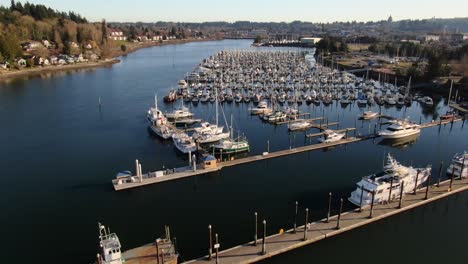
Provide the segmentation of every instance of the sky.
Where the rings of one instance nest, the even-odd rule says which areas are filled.
[[[63,11],[74,11],[84,16],[91,21],[98,21],[105,19],[110,22],[155,22],[159,21],[190,22],[224,21],[231,22],[242,20],[261,22],[290,22],[296,20],[324,23],[338,21],[373,21],[387,19],[391,14],[394,20],[410,19],[468,17],[468,0],[386,0],[287,0],[26,0],[32,3],[39,3]],[[10,6],[10,0],[0,0],[0,5]]]

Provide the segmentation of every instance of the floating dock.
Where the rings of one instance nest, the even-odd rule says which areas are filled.
[[[365,135],[366,136],[349,137],[335,142],[314,144],[283,150],[272,152],[266,152],[261,155],[250,156],[245,158],[236,159],[227,161],[218,162],[209,166],[203,163],[190,166],[169,169],[143,174],[138,168],[136,176],[124,176],[111,180],[116,191],[133,188],[184,178],[195,176],[218,171],[225,167],[229,167],[238,165],[290,155],[333,147],[357,142],[375,138],[379,136],[375,134]],[[445,125],[453,122],[462,121],[463,119],[460,118],[452,120],[444,120],[422,124],[420,129],[432,127],[439,125]],[[316,136],[320,134],[310,135],[308,136]],[[322,125],[319,129],[323,130]],[[346,131],[350,131],[353,129],[349,129]]]
[[[427,185],[417,191],[416,194],[409,194],[403,195],[401,202],[401,208],[399,199],[393,201],[386,204],[377,204],[372,207],[369,206],[354,210],[330,217],[328,221],[324,219],[320,221],[309,223],[296,228],[296,232],[292,229],[285,231],[286,232],[265,237],[264,242],[262,237],[258,237],[257,243],[252,241],[242,245],[220,251],[218,254],[219,263],[227,264],[242,263],[253,263],[264,260],[283,253],[293,250],[360,227],[403,212],[432,202],[466,190],[468,190],[468,179],[454,179],[452,185],[450,180],[437,184],[427,187]],[[216,254],[213,253],[210,260],[208,255],[201,258],[185,262],[183,264],[205,264],[216,263]],[[259,230],[263,230],[263,223],[258,223]],[[303,213],[302,224],[306,221],[305,213]],[[222,240],[218,247],[222,248]]]

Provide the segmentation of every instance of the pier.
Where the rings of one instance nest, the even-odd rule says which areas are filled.
[[[310,223],[308,220],[309,216],[314,213],[306,210],[302,219],[302,226],[269,236],[262,235],[262,237],[252,234],[252,237],[257,237],[257,241],[254,240],[238,246],[220,251],[218,254],[214,253],[211,256],[207,255],[201,258],[185,262],[183,264],[201,264],[220,263],[224,264],[245,263],[253,263],[267,259],[272,257],[346,232],[392,216],[464,191],[468,190],[468,179],[465,178],[461,179],[451,179],[443,182],[425,186],[419,189],[413,194],[402,195],[402,199],[393,200],[385,204],[377,204],[359,209],[359,208],[323,219],[319,221]],[[260,230],[265,230],[269,233],[267,224],[270,219],[265,219],[264,222],[257,223]],[[341,208],[346,201],[342,199]],[[218,246],[223,247],[221,242]]]
[[[378,134],[369,134],[360,136],[350,137],[334,142],[314,144],[283,150],[272,152],[267,151],[261,155],[249,156],[249,157],[218,162],[214,165],[211,163],[209,167],[203,166],[206,164],[195,164],[191,166],[161,170],[162,171],[151,172],[144,174],[141,172],[141,168],[136,170],[138,175],[134,176],[128,176],[122,177],[112,180],[113,186],[116,191],[144,186],[147,185],[185,178],[218,171],[225,167],[229,167],[253,162],[276,158],[311,151],[330,148],[371,139],[378,137]],[[451,120],[441,120],[437,122],[432,122],[421,124],[421,129],[449,124],[455,122],[461,121],[464,119],[459,118]],[[317,134],[307,135],[307,137],[318,136],[323,133],[319,133]],[[348,128],[341,131],[348,131],[355,130],[355,128]],[[325,124],[324,126],[320,126],[321,130],[325,129]]]

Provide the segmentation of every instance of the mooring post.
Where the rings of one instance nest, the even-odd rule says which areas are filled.
[[[331,208],[332,194],[330,191],[329,194],[328,208],[327,219],[326,221],[328,224],[330,216],[331,212]]]
[[[340,201],[340,210],[338,214],[338,221],[336,223],[336,229],[340,229],[341,214],[343,211],[343,198],[341,198]]]
[[[391,199],[392,201],[391,197],[393,186],[393,175],[390,180],[390,188],[389,192],[388,203],[391,203]]]
[[[463,174],[465,165],[465,154],[463,154],[463,159],[461,168],[460,172],[460,176],[459,179],[461,180],[463,178]]]
[[[375,190],[372,191],[371,206],[370,211],[369,218],[372,218],[373,216],[374,198],[375,200]]]
[[[423,123],[422,122],[422,116],[420,116],[420,119],[419,124]]]
[[[418,169],[417,171],[415,184],[413,192],[414,195],[416,195],[418,183],[418,181],[420,170]]]
[[[377,124],[375,124],[374,127],[374,136],[377,135]]]
[[[212,226],[210,225],[208,226],[209,232],[209,255],[208,259],[211,260],[212,258],[212,250],[213,246],[212,241]]]
[[[293,233],[296,233],[297,220],[298,208],[298,201],[296,201],[295,204],[295,209],[294,222],[293,229]]]
[[[451,175],[449,188],[448,191],[450,192],[452,190],[452,186],[455,172],[455,166],[452,166],[452,171]]]
[[[255,227],[254,242],[254,246],[257,246],[258,234],[258,213],[256,212],[254,213],[255,219]]]
[[[268,139],[267,141],[267,153],[271,152],[270,151],[270,144]]]
[[[159,264],[160,260],[159,262],[160,259],[159,254],[159,244],[158,246],[159,239],[156,239],[155,244],[156,250],[156,254],[157,264]]]
[[[430,174],[429,172],[428,177],[426,181],[426,187],[425,198],[423,199],[427,200],[428,198],[428,194],[430,185],[430,181],[431,173]]]
[[[363,196],[364,192],[364,186],[359,187],[361,188],[360,202],[359,211],[360,212],[362,212]]]
[[[305,217],[304,232],[304,241],[307,240],[307,236],[308,224],[308,214],[309,210],[307,207],[305,210]]]
[[[262,248],[262,254],[266,254],[266,220],[263,220],[263,233]]]
[[[216,258],[216,264],[219,264],[219,244],[218,239],[218,235],[216,232],[215,237],[215,242]]]
[[[191,158],[191,152],[190,150],[188,154],[189,158],[189,167],[192,163]],[[213,149],[214,149],[214,148],[213,147]]]
[[[164,264],[165,262],[164,253],[164,249],[161,249],[161,263]]]
[[[401,184],[400,192],[399,203],[398,208],[401,208],[402,206],[402,202],[404,190],[404,181],[402,181]]]
[[[442,172],[444,163],[442,160],[440,163],[439,174],[437,186],[438,188],[440,185],[441,178],[442,176]]]

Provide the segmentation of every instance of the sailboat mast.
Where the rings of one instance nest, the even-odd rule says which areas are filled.
[[[215,107],[216,111],[215,109],[216,113],[216,126],[218,126],[218,90],[216,87],[215,91],[216,95],[215,93],[216,98]],[[221,85],[222,87],[222,84]]]

